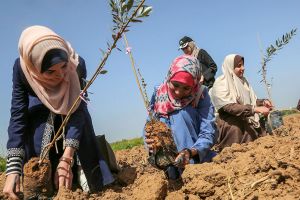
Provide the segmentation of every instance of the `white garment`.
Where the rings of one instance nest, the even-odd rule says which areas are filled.
[[[78,166],[77,172],[78,178],[78,182],[84,192],[88,192],[90,191],[86,177],[83,170],[81,166],[81,164],[77,155],[77,163],[76,163]]]

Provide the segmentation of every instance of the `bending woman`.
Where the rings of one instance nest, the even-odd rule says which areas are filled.
[[[241,55],[232,54],[227,56],[226,56],[222,66],[223,73],[224,74],[217,78],[212,89],[210,91],[210,95],[213,103],[220,117],[217,120],[217,124],[219,131],[219,137],[217,147],[220,151],[225,147],[231,146],[234,143],[244,143],[253,141],[259,137],[265,135],[265,132],[260,125],[259,114],[267,116],[272,108],[272,103],[268,100],[258,100],[251,86],[244,76],[245,67],[244,69],[244,59]]]
[[[155,90],[151,100],[151,108],[154,112],[155,116],[168,125],[172,132],[173,138],[179,153],[175,161],[182,160],[183,167],[189,163],[200,163],[211,160],[213,155],[210,149],[213,145],[216,137],[216,130],[214,112],[214,108],[209,97],[207,88],[200,85],[201,72],[197,58],[187,55],[183,55],[176,58],[172,63],[165,82],[162,84]],[[170,166],[167,170],[167,176],[171,179],[175,179],[179,177],[183,169],[176,166]],[[145,141],[151,153],[153,149],[154,140],[149,138],[149,135],[146,135]]]
[[[20,190],[20,178],[23,164],[33,157],[39,157],[41,153],[52,138],[60,126],[64,117],[80,94],[86,77],[86,68],[84,60],[75,53],[70,44],[47,27],[39,26],[31,26],[23,31],[20,37],[19,44],[19,49],[20,57],[16,59],[13,69],[13,86],[11,106],[11,116],[8,131],[9,138],[7,144],[7,167],[6,174],[7,176],[3,193],[12,198],[16,198],[15,193]],[[103,186],[112,182],[113,178],[109,169],[96,146],[96,140],[91,118],[85,102],[81,101],[76,106],[68,122],[65,127],[63,139],[57,142],[58,152],[51,148],[49,155],[53,171],[52,178],[57,187],[66,186],[64,187],[71,189],[73,180],[73,173],[77,167],[81,167],[86,178],[89,190],[94,191],[100,190]]]

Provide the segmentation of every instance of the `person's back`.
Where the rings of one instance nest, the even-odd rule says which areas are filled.
[[[210,55],[203,49],[198,48],[195,43],[190,37],[186,36],[182,37],[179,42],[179,48],[185,53],[183,54],[191,55],[195,57],[199,60],[200,66],[201,66],[204,78],[203,83],[206,87],[207,86],[209,90],[213,85],[215,80],[215,75],[217,71],[217,66],[216,64]]]

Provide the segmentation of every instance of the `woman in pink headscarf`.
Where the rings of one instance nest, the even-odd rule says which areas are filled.
[[[13,199],[17,199],[16,192],[20,192],[20,177],[22,173],[23,164],[33,157],[39,157],[41,153],[49,143],[60,126],[63,118],[69,111],[84,86],[84,80],[86,77],[86,68],[84,60],[75,53],[70,44],[50,29],[43,26],[31,26],[22,32],[19,42],[19,50],[20,56],[16,60],[13,69],[13,86],[11,106],[11,116],[8,130],[6,182],[3,191],[4,194]],[[96,191],[113,181],[112,175],[97,147],[95,135],[91,119],[85,102],[82,101],[76,105],[70,118],[64,129],[63,138],[57,142],[58,152],[53,147],[50,151],[48,157],[51,161],[53,172],[52,176],[56,187],[65,187],[71,189],[73,181],[73,173],[80,169],[81,174],[85,175],[86,183],[85,187],[90,191]]]
[[[178,153],[175,163],[181,160],[181,164],[184,166],[189,163],[200,163],[208,161],[212,158],[213,154],[210,150],[214,143],[216,136],[216,130],[214,113],[214,109],[209,97],[207,88],[201,85],[201,70],[197,58],[187,55],[183,55],[174,59],[172,63],[165,81],[155,91],[151,101],[151,108],[157,118],[161,121],[166,123],[171,129],[174,141],[176,145]],[[182,166],[176,166],[176,164],[166,168],[166,175],[171,179],[175,179],[179,177],[183,170]],[[145,141],[151,155],[153,148],[153,140],[149,138],[149,135],[145,135]]]

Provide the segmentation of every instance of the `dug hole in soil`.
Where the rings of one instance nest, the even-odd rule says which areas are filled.
[[[251,200],[258,199],[299,199],[300,195],[300,114],[293,114],[283,118],[285,125],[276,130],[274,135],[267,136],[260,138],[253,142],[241,145],[235,144],[231,147],[224,149],[219,155],[215,157],[213,162],[195,165],[187,165],[182,177],[182,181],[168,181],[165,177],[163,172],[154,168],[148,164],[147,158],[147,154],[143,146],[135,147],[129,150],[116,151],[116,155],[118,162],[122,169],[120,173],[116,176],[117,181],[111,186],[96,194],[87,194],[78,189],[71,191],[61,189],[54,199],[126,199],[140,199],[144,200],[151,199],[213,199],[247,199]],[[2,192],[5,177],[4,173],[0,177],[0,188]],[[2,193],[0,199],[4,199]]]

